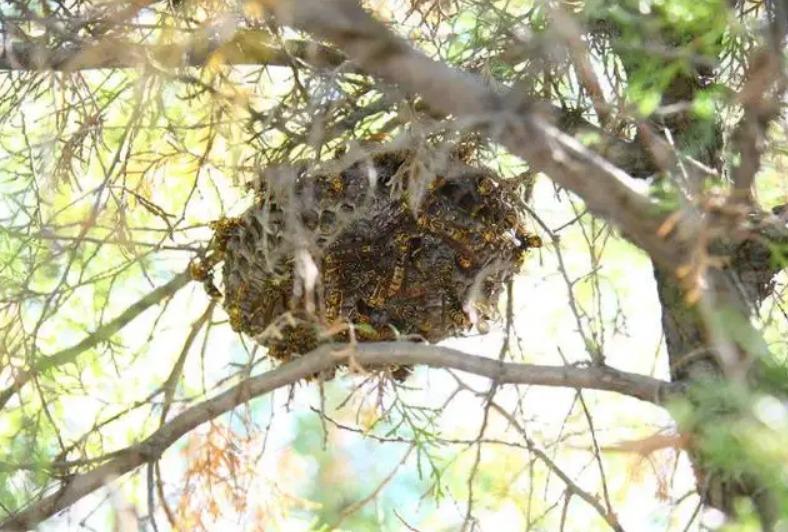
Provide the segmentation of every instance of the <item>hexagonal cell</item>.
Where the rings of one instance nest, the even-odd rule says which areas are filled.
[[[428,178],[411,151],[379,152],[334,172],[326,171],[310,174],[305,167],[271,169],[265,174],[264,186],[257,186],[255,204],[238,218],[221,220],[215,224],[214,248],[219,260],[223,259],[224,304],[234,330],[249,334],[269,349],[269,355],[282,361],[307,352],[323,342],[347,340],[351,324],[357,341],[381,341],[411,334],[435,342],[470,329],[474,317],[488,317],[503,286],[519,268],[525,251],[540,244],[538,237],[523,230],[515,195],[488,169],[470,166],[453,157]]]

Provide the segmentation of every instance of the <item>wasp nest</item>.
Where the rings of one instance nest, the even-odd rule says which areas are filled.
[[[218,260],[223,260],[224,305],[234,330],[250,334],[269,349],[269,355],[283,361],[310,350],[322,342],[348,339],[351,332],[358,341],[381,341],[411,334],[435,342],[468,329],[475,320],[487,318],[503,285],[519,269],[525,250],[539,245],[539,239],[522,228],[514,196],[489,170],[469,166],[455,158],[442,165],[440,172],[427,172],[410,151],[377,153],[341,169],[311,175],[304,169],[272,169],[265,174],[265,185],[257,188],[255,204],[239,217],[215,222],[214,250]],[[430,181],[420,189],[414,183]]]

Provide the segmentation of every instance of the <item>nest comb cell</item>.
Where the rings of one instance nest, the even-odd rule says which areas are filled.
[[[415,158],[410,151],[387,151],[370,155],[339,170],[309,174],[305,168],[267,171],[264,186],[257,187],[254,204],[238,218],[227,218],[214,222],[213,263],[222,260],[223,302],[233,330],[250,335],[267,348],[270,356],[282,361],[311,350],[322,342],[347,340],[347,328],[340,325],[352,323],[357,341],[389,341],[403,335],[417,335],[433,343],[470,329],[474,319],[491,317],[481,309],[494,306],[503,286],[520,268],[525,250],[541,245],[538,237],[524,230],[513,192],[498,184],[497,176],[487,169],[470,166],[455,158],[448,161],[423,190],[416,210],[407,196]]]

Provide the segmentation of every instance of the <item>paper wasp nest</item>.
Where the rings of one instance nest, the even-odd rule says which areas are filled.
[[[525,250],[539,245],[539,238],[523,231],[513,194],[498,184],[496,176],[486,169],[471,167],[454,158],[442,166],[420,193],[421,198],[414,198],[414,181],[427,173],[409,151],[377,153],[340,170],[311,175],[304,170],[273,169],[267,172],[264,186],[257,189],[255,204],[240,217],[216,221],[214,248],[223,265],[224,304],[234,330],[247,333],[269,348],[269,355],[281,360],[308,352],[322,342],[348,339],[348,324],[352,324],[357,341],[390,340],[402,335],[418,335],[433,343],[468,329],[476,318],[485,318],[507,280],[519,269]]]

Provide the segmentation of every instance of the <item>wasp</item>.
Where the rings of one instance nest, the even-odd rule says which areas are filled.
[[[345,185],[340,173],[331,177],[329,181],[329,186],[331,191],[335,194],[340,194],[344,191]]]
[[[462,243],[466,242],[468,238],[468,235],[466,231],[462,229],[453,226],[449,226],[446,230],[446,235],[457,242]]]
[[[406,260],[410,251],[411,243],[410,236],[405,233],[400,233],[395,236],[394,241],[398,254],[399,254],[392,274],[388,290],[388,296],[392,296],[398,293],[401,289],[405,278],[406,270]]]
[[[441,285],[446,286],[451,286],[453,274],[455,270],[452,262],[450,258],[445,258],[435,265],[435,274],[437,278]]]
[[[463,229],[448,223],[443,220],[432,218],[428,218],[423,214],[418,221],[420,225],[425,226],[428,230],[437,235],[461,244],[466,243],[469,237],[468,233]]]
[[[326,303],[326,317],[328,321],[332,321],[337,318],[343,301],[342,291],[336,287],[332,286],[327,289],[325,301]]]
[[[209,297],[214,298],[221,298],[222,294],[220,290],[216,287],[211,278],[209,277],[203,281],[203,285],[204,289]]]
[[[464,312],[458,309],[454,308],[450,308],[447,313],[451,323],[459,327],[463,328],[467,327],[469,323],[468,319]]]
[[[386,298],[386,290],[383,283],[379,283],[373,290],[372,294],[370,296],[367,300],[367,302],[371,307],[375,308],[379,308],[383,306],[385,302]]]
[[[234,301],[242,301],[246,300],[249,290],[249,286],[246,281],[241,281],[238,285],[237,289],[234,296]]]
[[[234,305],[229,308],[228,312],[229,320],[230,325],[233,331],[239,332],[243,330],[243,315],[241,309],[236,305]]]
[[[492,178],[488,177],[484,177],[479,183],[477,189],[480,194],[484,196],[490,195],[496,187],[496,183]]]
[[[463,254],[461,254],[457,256],[457,262],[460,267],[464,269],[469,269],[473,264],[473,262],[471,258]]]
[[[438,219],[433,218],[428,221],[428,227],[431,231],[442,234],[446,234],[448,232],[448,228],[447,224],[443,221]]]
[[[192,279],[196,281],[204,281],[211,276],[211,269],[209,265],[205,262],[198,259],[194,259],[189,265],[189,274]]]
[[[235,217],[223,217],[209,223],[209,227],[214,231],[214,235],[217,240],[226,239],[233,229],[244,225],[242,219]]]
[[[231,235],[233,230],[238,227],[242,227],[244,224],[242,218],[232,218],[224,217],[210,222],[209,226],[214,232],[209,248],[213,251],[212,259],[213,265],[222,259],[227,246],[227,242]]]
[[[449,296],[444,302],[444,316],[449,319],[449,322],[454,325],[459,327],[464,328],[469,324],[469,320],[465,313],[462,310],[458,302],[455,297]]]
[[[445,184],[446,180],[443,176],[436,176],[429,184],[428,188],[430,191],[434,191],[438,189],[444,184]]]
[[[495,241],[499,237],[496,233],[496,228],[494,226],[490,227],[488,226],[483,229],[481,235],[483,239],[486,243],[490,243]]]
[[[329,278],[334,278],[341,267],[340,262],[334,254],[330,254],[325,256],[323,260],[323,265],[324,277]]]
[[[542,247],[543,243],[541,238],[537,235],[531,234],[526,234],[520,238],[524,241],[524,247],[531,248],[537,248]]]
[[[404,233],[400,233],[395,236],[394,241],[397,248],[400,253],[404,254],[408,252],[410,245],[410,237]]]
[[[395,267],[392,275],[388,290],[388,296],[390,297],[398,293],[402,287],[404,281],[405,275],[405,266],[404,261],[400,261]]]
[[[453,225],[447,225],[444,230],[444,234],[451,239],[458,243],[462,244],[466,244],[468,241],[468,232],[465,230],[460,228]]]
[[[205,292],[212,298],[220,298],[222,294],[213,282],[213,261],[209,259],[204,260],[194,259],[189,265],[189,274],[192,279],[196,281],[202,282]]]

